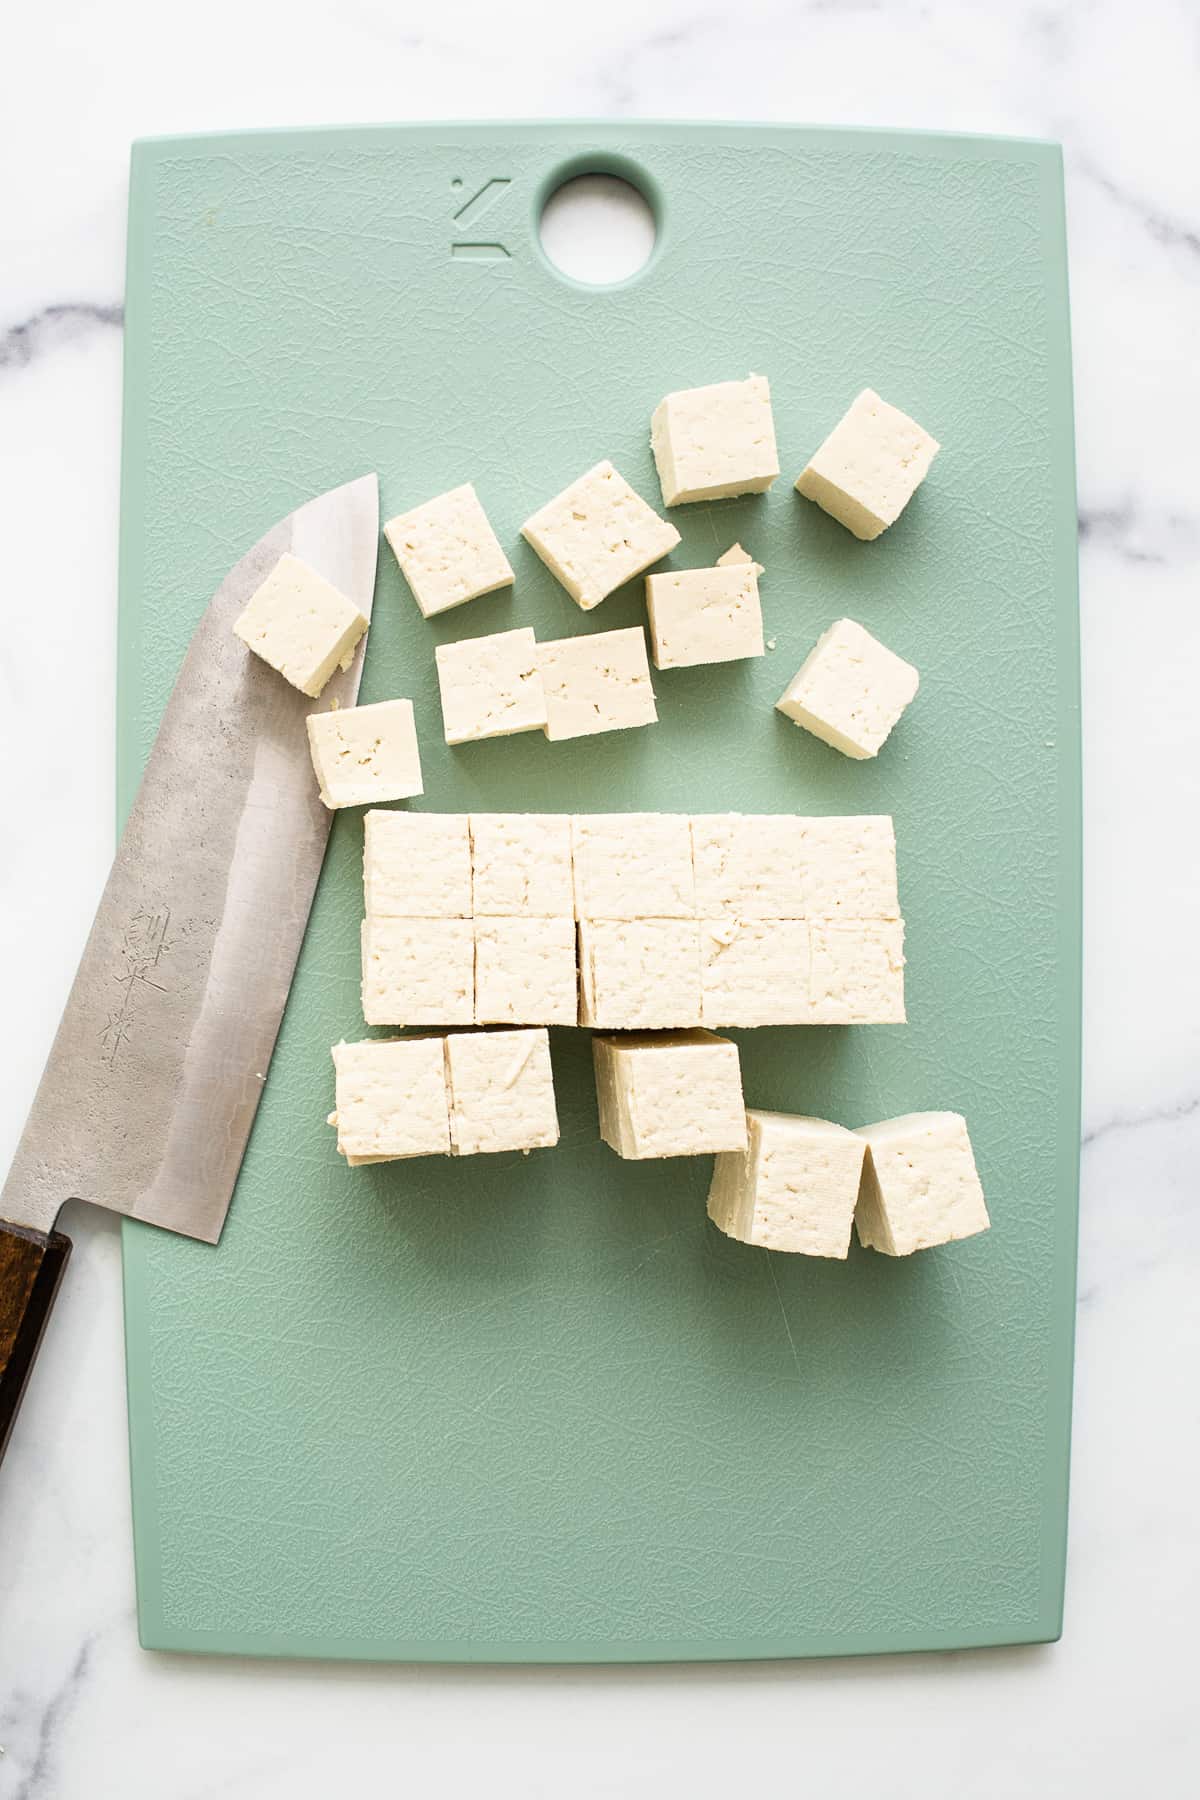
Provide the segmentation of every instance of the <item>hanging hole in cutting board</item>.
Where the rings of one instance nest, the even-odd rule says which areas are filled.
[[[559,273],[588,286],[609,286],[629,280],[646,266],[654,252],[657,235],[656,215],[649,202],[633,183],[610,173],[583,173],[565,180],[547,196],[537,227],[543,252]]]

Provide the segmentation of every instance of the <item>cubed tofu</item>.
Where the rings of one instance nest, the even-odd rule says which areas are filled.
[[[743,1149],[748,1140],[737,1045],[700,1029],[657,1034],[597,1035],[592,1039],[601,1137],[620,1157],[633,1160],[706,1154]]]
[[[750,1027],[807,1023],[810,1017],[810,927],[807,920],[743,919],[728,917],[701,921],[702,1023],[707,1026]]]
[[[764,655],[764,641],[757,564],[750,562],[721,567],[694,569],[648,575],[645,582],[653,661],[657,669],[714,664]]]
[[[796,481],[796,488],[862,540],[873,540],[897,519],[924,478],[940,446],[924,429],[868,388],[859,394],[845,415],[821,445]]]
[[[547,714],[534,631],[527,627],[439,645],[435,652],[446,743],[453,745],[545,728]]]
[[[476,1024],[576,1025],[578,1017],[578,998],[575,925],[571,917],[489,917],[475,920],[475,1020]]]
[[[571,819],[569,814],[484,813],[470,815],[473,892],[473,909],[476,917],[574,917],[571,845]]]
[[[367,618],[333,585],[291,552],[283,554],[233,625],[234,632],[248,648],[304,694],[317,698],[337,668],[348,668],[358,642],[369,626]]]
[[[698,1025],[702,1018],[699,925],[696,920],[640,919],[626,921],[587,919],[579,924],[580,1024],[612,1030],[645,1029]]]
[[[777,709],[815,736],[848,757],[859,760],[875,757],[917,691],[919,672],[852,620],[840,619],[824,632],[777,704]]]
[[[362,1012],[368,1025],[470,1025],[474,1019],[474,927],[471,919],[380,917],[368,915],[362,926]]]
[[[322,802],[330,809],[376,804],[422,794],[423,790],[418,745],[412,703],[404,698],[308,715],[307,722],[309,745]]]
[[[780,474],[768,380],[754,374],[747,378],[668,394],[652,415],[651,442],[666,507],[767,491]]]
[[[842,1259],[847,1257],[865,1150],[861,1137],[830,1121],[752,1109],[747,1112],[748,1144],[744,1151],[718,1154],[708,1200],[708,1215],[724,1234],[741,1242],[783,1252]]]
[[[552,741],[561,741],[621,729],[640,727],[657,722],[657,711],[642,627],[624,629],[543,642],[537,648],[547,707],[546,738]]]
[[[338,1130],[338,1148],[351,1166],[431,1154],[450,1154],[449,1116],[442,1036],[414,1036],[401,1039],[340,1043],[331,1050],[335,1068],[335,1112],[332,1118]]]
[[[454,1155],[526,1150],[557,1144],[559,1134],[547,1030],[539,1029],[450,1034],[446,1040],[446,1061],[449,1093],[451,1145]]]
[[[811,926],[810,1022],[817,1024],[871,1024],[904,1023],[906,1016],[904,993],[904,926],[902,920],[839,920],[813,922]]]
[[[571,822],[575,916],[581,919],[694,918],[696,913],[689,816],[685,814],[621,813],[576,815]]]
[[[886,815],[830,816],[721,814],[693,816],[691,821],[697,910],[701,917],[774,918],[898,918],[896,850],[892,819]]]
[[[373,917],[450,918],[469,919],[472,914],[472,878],[468,815],[388,811],[369,811],[364,821],[364,887],[366,912]]]
[[[467,483],[391,519],[383,529],[422,614],[428,618],[512,583],[514,574],[472,485]]]
[[[894,1257],[971,1236],[988,1229],[990,1221],[964,1117],[951,1111],[909,1114],[859,1129],[856,1135],[866,1143],[867,1151],[855,1221],[857,1236],[863,1245]]]
[[[582,610],[590,610],[602,602],[609,594],[670,552],[681,540],[676,528],[660,518],[606,459],[595,466],[526,521],[521,533]]]

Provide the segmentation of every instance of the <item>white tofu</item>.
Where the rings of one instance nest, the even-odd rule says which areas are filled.
[[[816,1024],[880,1024],[905,1022],[903,921],[855,920],[813,921],[810,930],[811,958],[809,1022]]]
[[[576,815],[571,821],[575,916],[581,919],[694,918],[696,911],[689,817],[683,814],[621,813]]]
[[[570,814],[483,813],[470,815],[473,894],[473,910],[476,917],[574,917]]]
[[[810,926],[806,919],[739,919],[728,916],[701,922],[702,1023],[707,1026],[750,1027],[807,1023],[810,1017]]]
[[[512,583],[515,576],[471,484],[465,484],[389,520],[383,529],[422,614],[428,618]]]
[[[366,913],[376,917],[453,918],[469,919],[472,914],[472,884],[470,839],[467,815],[388,811],[369,811],[364,818],[364,884]]]
[[[614,1030],[641,1029],[698,1025],[702,1017],[699,924],[696,920],[640,919],[626,921],[586,919],[579,924],[580,1025]]]
[[[747,1112],[748,1144],[744,1151],[718,1154],[708,1200],[708,1215],[723,1233],[737,1241],[777,1251],[842,1259],[847,1258],[865,1151],[861,1136],[825,1120],[751,1109]]]
[[[642,627],[634,627],[540,643],[537,649],[547,707],[546,737],[551,741],[562,741],[614,730],[639,727],[657,722],[657,712]]]
[[[444,1040],[439,1036],[415,1036],[401,1039],[340,1043],[331,1050],[335,1068],[335,1111],[331,1119],[338,1129],[338,1148],[351,1165],[450,1152],[448,1100],[445,1075]]]
[[[720,556],[716,560],[716,567],[725,567],[753,563],[755,559],[747,552],[739,542],[735,542]],[[762,565],[756,565],[759,576],[763,573]]]
[[[753,375],[742,381],[729,381],[667,395],[654,412],[651,425],[651,442],[666,507],[767,491],[780,473],[768,379]]]
[[[233,631],[247,647],[307,696],[318,697],[337,667],[348,668],[358,642],[369,626],[367,618],[340,591],[291,552],[283,554],[233,625]]]
[[[989,1228],[990,1221],[964,1117],[947,1111],[906,1115],[859,1129],[856,1134],[868,1146],[855,1222],[858,1239],[863,1245],[894,1257],[974,1235]]]
[[[846,414],[821,445],[796,481],[796,488],[862,540],[872,540],[897,519],[927,473],[940,444],[911,419],[867,388],[857,396]]]
[[[475,920],[475,1020],[476,1024],[577,1025],[578,997],[575,924],[571,917],[490,917]]]
[[[658,669],[713,664],[764,655],[764,641],[757,564],[747,562],[730,566],[684,570],[650,575],[645,581],[653,661]]]
[[[621,1158],[634,1160],[706,1154],[745,1148],[747,1128],[737,1045],[701,1029],[652,1035],[638,1034],[593,1037],[600,1136]]]
[[[918,690],[918,670],[888,649],[855,621],[842,618],[825,631],[776,705],[778,710],[827,744],[853,759],[874,758]]]
[[[693,816],[691,823],[698,914],[712,919],[726,914],[739,918],[899,917],[895,838],[890,815],[830,816],[721,814]]]
[[[420,795],[423,791],[418,744],[412,703],[404,698],[310,714],[306,720],[310,751],[322,801],[330,809],[373,804]]]
[[[556,1144],[559,1136],[548,1037],[544,1029],[453,1034],[445,1039],[452,1151],[456,1155],[525,1150]]]
[[[382,917],[368,915],[362,925],[362,1011],[368,1025],[470,1025],[474,1018],[474,927],[471,919]]]
[[[606,459],[595,466],[526,521],[521,533],[582,610],[590,610],[602,602],[609,594],[667,554],[681,541],[678,531],[654,512]]]
[[[434,647],[446,743],[454,745],[543,728],[548,720],[534,631],[527,627],[449,643]]]

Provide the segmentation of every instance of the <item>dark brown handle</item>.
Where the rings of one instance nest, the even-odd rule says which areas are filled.
[[[41,1233],[21,1227],[0,1223],[0,1456],[1,1460],[71,1247],[70,1240],[59,1232]]]

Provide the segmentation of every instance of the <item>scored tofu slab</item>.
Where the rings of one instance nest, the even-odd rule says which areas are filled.
[[[475,1023],[481,1024],[576,1025],[578,1018],[578,992],[575,923],[570,917],[476,918],[475,924]]]
[[[741,918],[899,917],[895,833],[890,815],[829,816],[721,814],[692,816],[691,825],[697,911],[705,919],[728,914]]]
[[[574,910],[578,919],[694,918],[696,909],[690,830],[688,815],[646,813],[574,815],[571,822],[571,844],[574,878]]]
[[[364,819],[364,885],[366,912],[375,917],[446,918],[470,919],[472,910],[471,848],[468,815],[369,810]]]
[[[751,1027],[809,1023],[811,1008],[811,970],[810,927],[808,920],[741,919],[725,918],[700,922],[700,944],[702,995],[701,1019],[704,1026]]]
[[[362,926],[362,1008],[365,1021],[373,1025],[470,1025],[474,1019],[474,923],[469,919],[384,917],[368,915]]]
[[[693,920],[643,919],[626,920],[588,919],[579,924],[580,1024],[607,1029],[643,1029],[699,1025],[702,1016],[699,923]]]
[[[487,813],[469,815],[474,916],[574,917],[571,841],[571,814]]]

